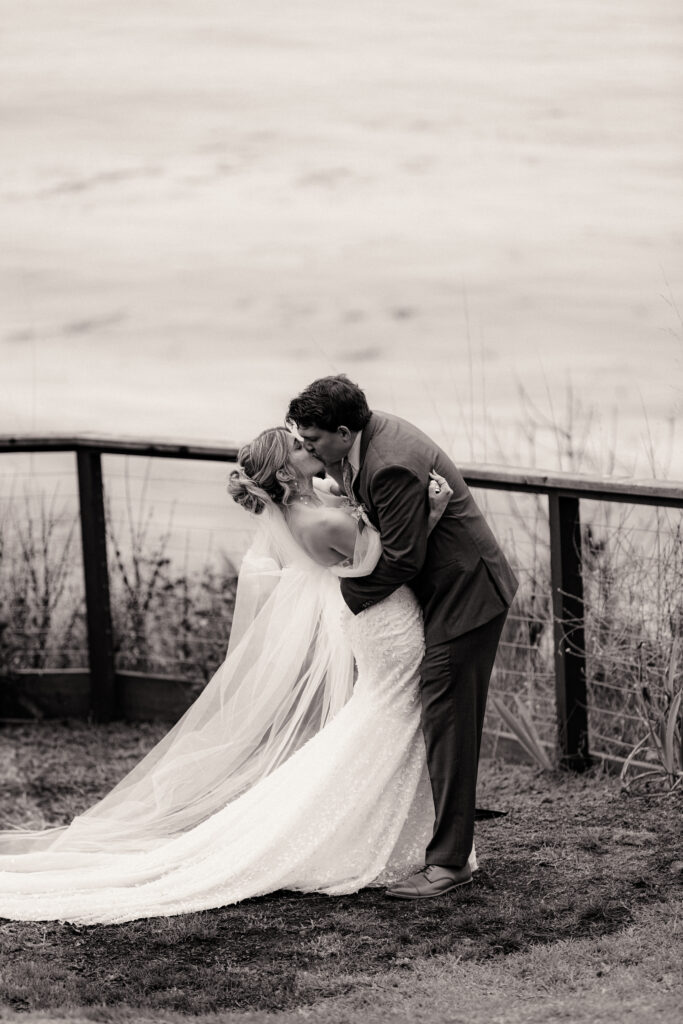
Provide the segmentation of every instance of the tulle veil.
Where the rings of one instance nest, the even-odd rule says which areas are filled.
[[[270,504],[258,518],[257,533],[240,569],[233,623],[226,659],[189,710],[137,766],[105,797],[66,826],[36,831],[13,829],[0,832],[0,867],[12,870],[40,870],[78,860],[80,853],[105,860],[110,854],[149,851],[201,823],[273,771],[323,727],[349,699],[353,689],[354,661],[341,621],[349,613],[340,595],[338,576],[368,574],[382,553],[378,533],[368,524],[360,524],[353,561],[327,569],[313,561],[295,541],[279,508]]]

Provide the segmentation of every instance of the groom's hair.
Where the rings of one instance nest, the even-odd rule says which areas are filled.
[[[314,426],[330,432],[336,431],[339,426],[345,426],[354,431],[361,431],[370,419],[371,414],[364,392],[344,374],[326,377],[316,380],[290,402],[287,419],[304,428]]]

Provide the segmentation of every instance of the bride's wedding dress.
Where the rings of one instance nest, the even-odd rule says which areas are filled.
[[[421,612],[411,591],[405,587],[355,617],[347,610],[339,591],[338,575],[368,573],[380,554],[379,538],[369,526],[360,532],[353,565],[330,570],[313,563],[294,542],[279,513],[274,514],[241,571],[236,613],[227,660],[185,717],[109,796],[65,828],[38,833],[0,833],[0,916],[24,920],[60,919],[85,924],[122,922],[144,917],[172,915],[222,906],[280,889],[342,894],[393,881],[421,867],[435,817],[420,724],[418,674],[424,648]]]

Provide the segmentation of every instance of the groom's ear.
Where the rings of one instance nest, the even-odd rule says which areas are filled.
[[[337,433],[340,438],[346,442],[348,442],[351,438],[351,432],[348,427],[341,425],[337,428]]]

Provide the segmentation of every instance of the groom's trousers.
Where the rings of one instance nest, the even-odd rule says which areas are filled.
[[[483,625],[444,643],[428,645],[421,668],[422,727],[425,739],[428,766],[435,806],[435,824],[432,838],[427,848],[425,863],[459,868],[466,864],[473,843],[477,772],[489,681],[507,610]]]

